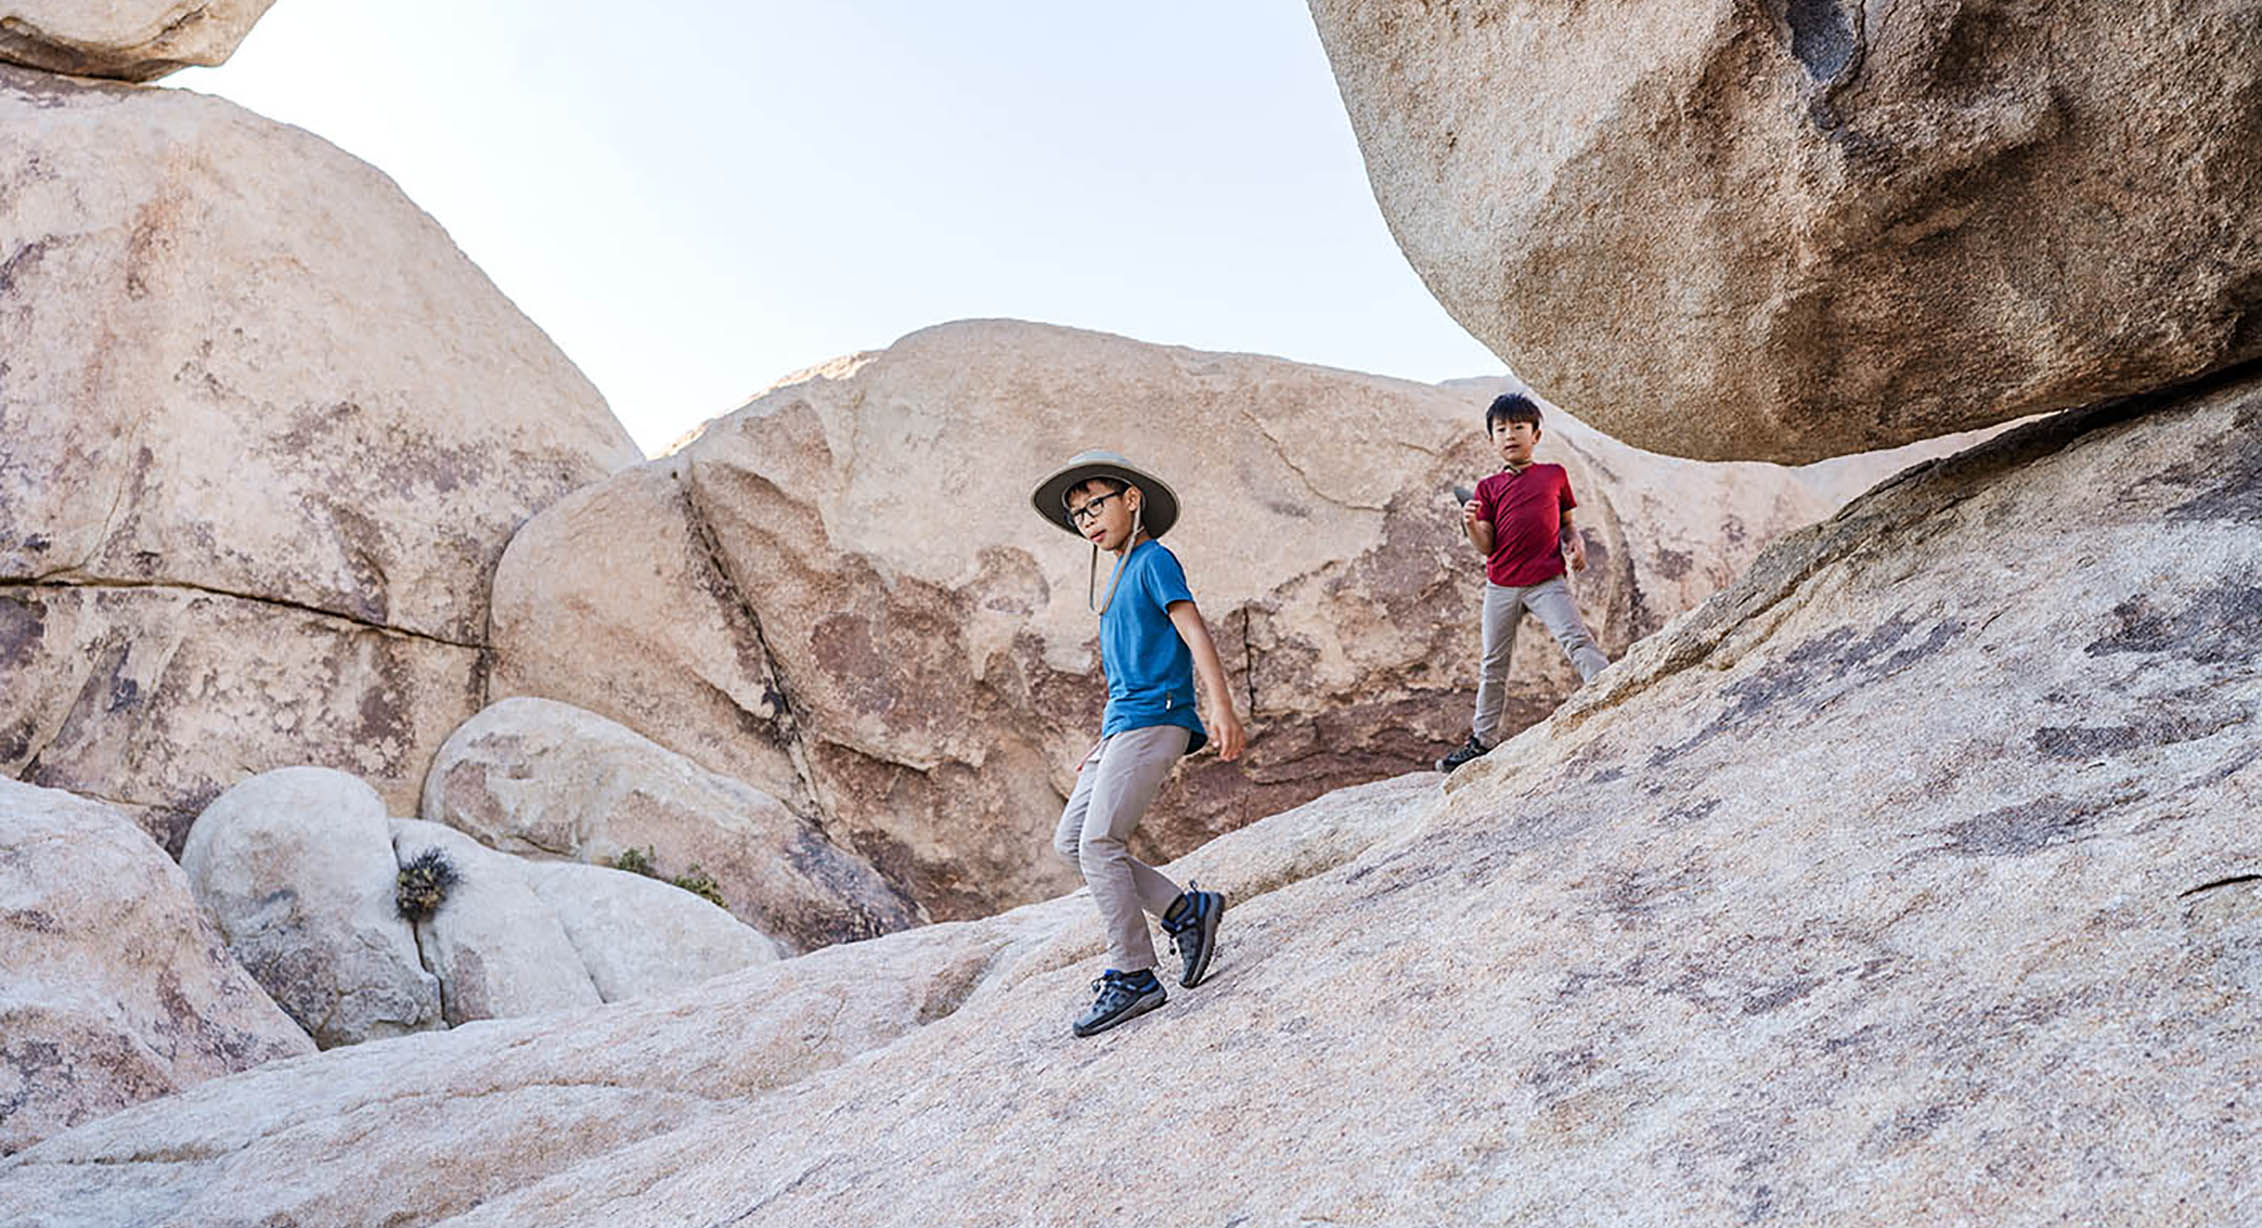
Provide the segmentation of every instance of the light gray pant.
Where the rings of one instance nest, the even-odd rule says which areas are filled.
[[[1526,609],[1538,617],[1566,653],[1584,681],[1590,680],[1610,663],[1586,629],[1564,576],[1556,576],[1533,586],[1505,587],[1486,582],[1482,611],[1482,663],[1472,731],[1481,745],[1495,745],[1506,700],[1506,685],[1516,632]]]
[[[1154,968],[1158,964],[1145,914],[1162,915],[1178,898],[1181,889],[1165,876],[1129,855],[1126,841],[1191,740],[1190,731],[1174,724],[1131,729],[1103,738],[1084,761],[1055,833],[1054,850],[1082,873],[1100,913],[1109,943],[1108,967],[1125,973]]]

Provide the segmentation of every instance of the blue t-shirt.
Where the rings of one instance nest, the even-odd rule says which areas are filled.
[[[1121,573],[1113,597],[1101,619],[1101,655],[1110,693],[1103,720],[1103,736],[1156,725],[1178,725],[1190,730],[1187,754],[1205,745],[1208,738],[1197,714],[1192,655],[1166,613],[1170,603],[1193,600],[1178,559],[1152,539],[1139,543],[1119,565]]]

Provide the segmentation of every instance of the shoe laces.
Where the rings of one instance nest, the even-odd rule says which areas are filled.
[[[1200,918],[1200,892],[1197,880],[1189,879],[1184,897],[1190,901],[1185,917],[1175,929],[1165,925],[1175,950],[1182,960],[1189,956],[1191,947],[1198,943],[1201,929]]]
[[[1090,987],[1096,996],[1095,1006],[1106,1002],[1112,994],[1128,998],[1136,998],[1142,991],[1131,984],[1131,979],[1127,974],[1113,973],[1105,973],[1092,982]]]

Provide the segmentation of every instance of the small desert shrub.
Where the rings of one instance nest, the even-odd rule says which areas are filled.
[[[669,877],[661,873],[656,864],[656,854],[652,845],[640,850],[631,846],[609,862],[612,868],[662,880],[698,896],[720,907],[726,907],[720,892],[719,883],[704,872],[697,863],[691,864],[683,873]]]
[[[727,908],[719,889],[717,881],[703,872],[698,864],[694,863],[683,873],[671,879],[672,884],[702,898],[719,907]]]
[[[428,848],[399,869],[396,880],[396,909],[402,917],[414,923],[429,919],[444,902],[453,886],[459,881],[459,873],[439,848]]]

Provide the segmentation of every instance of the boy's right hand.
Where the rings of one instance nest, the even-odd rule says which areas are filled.
[[[1473,497],[1463,505],[1465,530],[1472,531],[1483,523],[1481,503]]]

